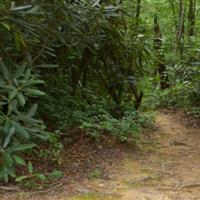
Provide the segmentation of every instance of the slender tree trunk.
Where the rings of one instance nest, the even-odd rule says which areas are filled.
[[[183,53],[183,47],[184,31],[184,27],[185,11],[186,7],[184,1],[185,0],[179,0],[179,19],[177,29],[176,39],[177,45],[177,50],[181,51],[180,52],[181,57]]]
[[[195,34],[195,28],[196,12],[196,0],[189,0],[188,18],[188,41],[191,49],[192,47],[193,49],[193,44],[194,46],[192,38]],[[190,54],[190,56],[188,58],[188,65],[192,65],[191,64],[194,58],[192,54]]]
[[[91,51],[86,47],[83,51],[83,55],[79,65],[79,68],[78,69],[74,69],[72,72],[71,81],[72,92],[72,96],[75,96],[79,80],[80,80],[84,72],[85,73],[87,73],[87,68],[92,55]],[[86,79],[85,82],[84,84],[86,84]],[[86,74],[84,75],[86,78]]]
[[[174,25],[174,30],[172,30],[176,32],[178,28],[177,29],[178,23],[177,18],[176,7],[175,3],[177,3],[173,0],[170,0],[170,4],[172,12],[173,21]],[[177,47],[176,40],[176,36],[175,34],[172,42],[172,46],[174,53],[176,53]]]
[[[140,25],[139,24],[139,20],[141,11],[141,0],[137,0],[136,7],[136,26]]]
[[[137,85],[135,84],[130,83],[129,86],[134,96],[135,100],[134,102],[134,106],[135,110],[138,110],[141,105],[143,96],[143,91],[138,91]],[[141,6],[142,0],[137,0],[136,3],[136,8],[135,23],[136,31],[135,31],[137,35],[139,32],[139,27],[141,11]],[[138,62],[141,68],[142,66],[142,52],[139,52],[138,55]],[[133,74],[132,70],[130,68],[131,74]]]
[[[188,36],[190,37],[194,36],[195,20],[195,16],[196,4],[196,0],[189,0],[189,4],[188,17]]]
[[[157,16],[155,16],[154,21],[154,35],[155,33],[154,40],[154,47],[156,58],[156,63],[155,61],[156,67],[156,73],[158,73],[160,78],[160,88],[163,90],[169,88],[170,85],[169,84],[168,77],[166,73],[165,57],[162,51],[162,36],[161,32],[160,27]]]
[[[173,18],[174,22],[173,20],[174,24],[175,30],[177,30],[177,23],[178,25],[177,18],[175,5],[175,1],[173,0],[171,0],[170,3],[171,8],[172,10]]]

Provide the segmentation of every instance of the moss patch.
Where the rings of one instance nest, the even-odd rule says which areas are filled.
[[[116,195],[112,196],[113,195],[108,195],[100,194],[91,193],[87,194],[81,195],[77,197],[75,197],[69,200],[106,200],[104,199],[109,200],[116,200]]]

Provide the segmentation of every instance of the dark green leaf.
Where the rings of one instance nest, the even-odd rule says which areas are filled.
[[[17,99],[18,99],[20,105],[23,106],[25,105],[26,101],[24,95],[22,93],[18,93],[17,95]]]
[[[20,182],[30,177],[27,176],[20,176],[15,179],[16,182]]]
[[[45,95],[45,93],[39,90],[35,89],[29,89],[29,88],[25,90],[27,93],[33,96],[41,96]]]
[[[14,160],[17,164],[25,166],[26,164],[26,163],[23,158],[19,157],[21,156],[13,155],[13,158]]]
[[[48,175],[48,176],[50,179],[57,178],[61,178],[63,175],[62,171],[59,171],[55,170]]]
[[[19,145],[15,145],[6,149],[6,151],[10,153],[18,151],[23,151],[34,148],[36,145],[37,144],[17,144]]]
[[[31,162],[29,160],[28,165],[28,170],[31,175],[33,172],[33,166]]]
[[[4,147],[5,149],[10,142],[12,137],[15,132],[15,128],[13,127],[11,128],[10,129],[8,135],[5,140],[3,145],[3,149]]]
[[[36,177],[41,180],[44,181],[47,179],[45,175],[41,173],[37,173],[36,175],[35,173],[35,177]]]
[[[7,67],[3,62],[0,57],[0,71],[3,75],[3,77],[7,80],[9,80],[9,72]]]
[[[9,95],[8,100],[9,102],[16,96],[18,92],[17,88],[14,88],[10,93],[9,91]]]
[[[18,133],[22,136],[27,139],[30,139],[30,136],[26,129],[17,122],[13,121],[11,121],[12,125],[14,126],[17,133]]]
[[[36,113],[38,108],[38,105],[37,104],[33,104],[33,105],[28,112],[27,116],[29,117],[33,117]]]

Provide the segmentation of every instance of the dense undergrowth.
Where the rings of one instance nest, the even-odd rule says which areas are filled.
[[[66,137],[70,141],[71,137],[68,133],[70,129],[77,128],[83,133],[96,140],[105,134],[113,136],[122,141],[126,141],[130,138],[135,139],[139,136],[142,130],[153,123],[152,109],[169,106],[180,107],[196,117],[200,117],[200,96],[199,41],[194,32],[195,28],[190,15],[188,19],[189,31],[182,33],[180,27],[184,25],[178,16],[179,4],[166,0],[165,4],[139,0],[131,2],[127,0],[123,2],[104,1],[104,2],[51,0],[35,1],[24,0],[14,1],[2,0],[0,4],[0,37],[4,38],[0,42],[0,143],[1,147],[0,154],[0,180],[6,182],[14,180],[19,182],[32,179],[36,179],[47,182],[62,175],[58,168],[43,174],[34,168],[35,163],[30,159],[36,155],[53,163],[59,168],[60,157],[63,151],[62,137]],[[167,7],[171,10],[168,17],[162,11]],[[20,171],[14,172],[21,167],[27,168],[26,173]],[[177,19],[175,27],[172,21],[173,14]],[[171,28],[171,32],[163,27]],[[191,4],[185,3],[190,9]],[[184,40],[184,34],[189,38]],[[193,12],[188,9],[188,13]]]
[[[171,87],[166,89],[163,91],[158,88],[151,87],[146,90],[146,97],[144,98],[143,107],[144,109],[148,109],[150,105],[151,110],[152,109],[153,109],[161,107],[173,107],[182,108],[189,115],[191,115],[198,118],[200,117],[200,105],[199,101],[200,97],[200,92],[199,88],[200,88],[199,76],[200,70],[199,66],[194,65],[193,67],[184,66],[180,65],[182,66],[169,67],[169,74],[171,74],[170,81],[172,85]],[[152,78],[149,82],[153,82]]]

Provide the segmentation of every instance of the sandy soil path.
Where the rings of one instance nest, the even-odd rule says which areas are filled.
[[[15,200],[20,199],[43,200],[200,200],[200,129],[193,127],[186,127],[184,121],[179,120],[179,115],[176,113],[164,111],[157,113],[156,122],[157,128],[150,140],[143,144],[141,152],[131,153],[124,153],[123,159],[119,163],[115,163],[112,169],[109,173],[109,179],[103,179],[99,178],[92,180],[86,180],[80,185],[78,187],[79,194],[73,197],[68,197],[64,190],[59,194],[54,195],[46,194],[33,196],[29,194],[23,193],[23,195],[15,194],[11,196],[7,195],[0,196],[1,200],[11,199]]]

